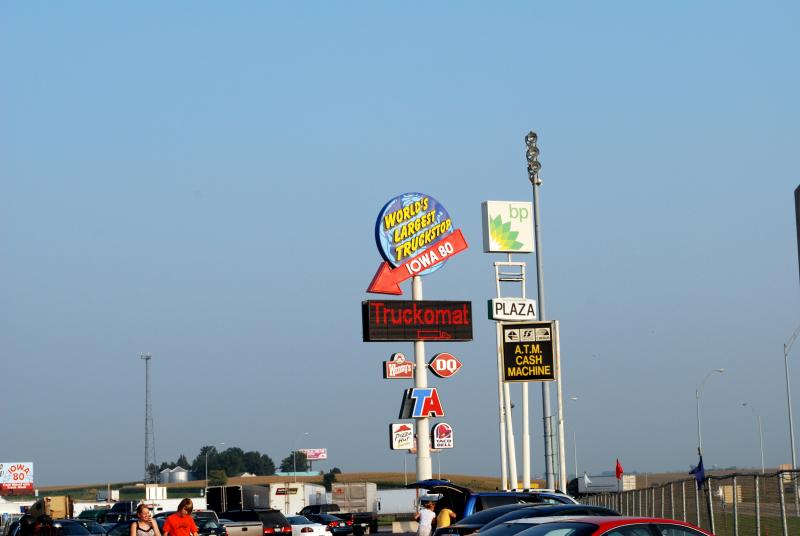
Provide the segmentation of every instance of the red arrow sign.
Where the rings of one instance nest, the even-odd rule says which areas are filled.
[[[402,290],[398,284],[448,259],[452,256],[465,250],[468,246],[459,228],[446,237],[432,245],[423,252],[413,257],[394,269],[391,268],[388,262],[382,263],[367,290],[371,293],[402,295]]]

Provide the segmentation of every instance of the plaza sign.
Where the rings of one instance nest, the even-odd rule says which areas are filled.
[[[489,318],[494,320],[517,321],[532,321],[537,319],[537,305],[536,300],[519,298],[495,298],[488,301],[489,313]]]

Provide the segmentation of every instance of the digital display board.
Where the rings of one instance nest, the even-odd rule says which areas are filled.
[[[363,342],[405,341],[471,341],[473,337],[472,309],[470,301],[422,301],[400,300],[370,300],[362,302]]]
[[[524,323],[502,323],[503,380],[507,382],[540,381],[550,381],[555,380],[555,364],[557,343],[555,337],[554,321],[541,321]]]

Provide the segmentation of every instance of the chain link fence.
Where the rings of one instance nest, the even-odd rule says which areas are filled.
[[[770,474],[733,474],[722,477],[708,477],[703,488],[698,491],[695,479],[676,481],[641,489],[583,497],[581,503],[603,506],[615,509],[624,515],[660,517],[688,521],[719,536],[800,536],[800,498],[798,494],[800,471],[781,471]]]

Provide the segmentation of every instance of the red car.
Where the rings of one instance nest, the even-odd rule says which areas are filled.
[[[714,535],[686,522],[667,519],[643,517],[629,517],[619,516],[597,517],[585,517],[567,518],[562,521],[550,522],[535,526],[518,533],[517,536],[712,536]]]

